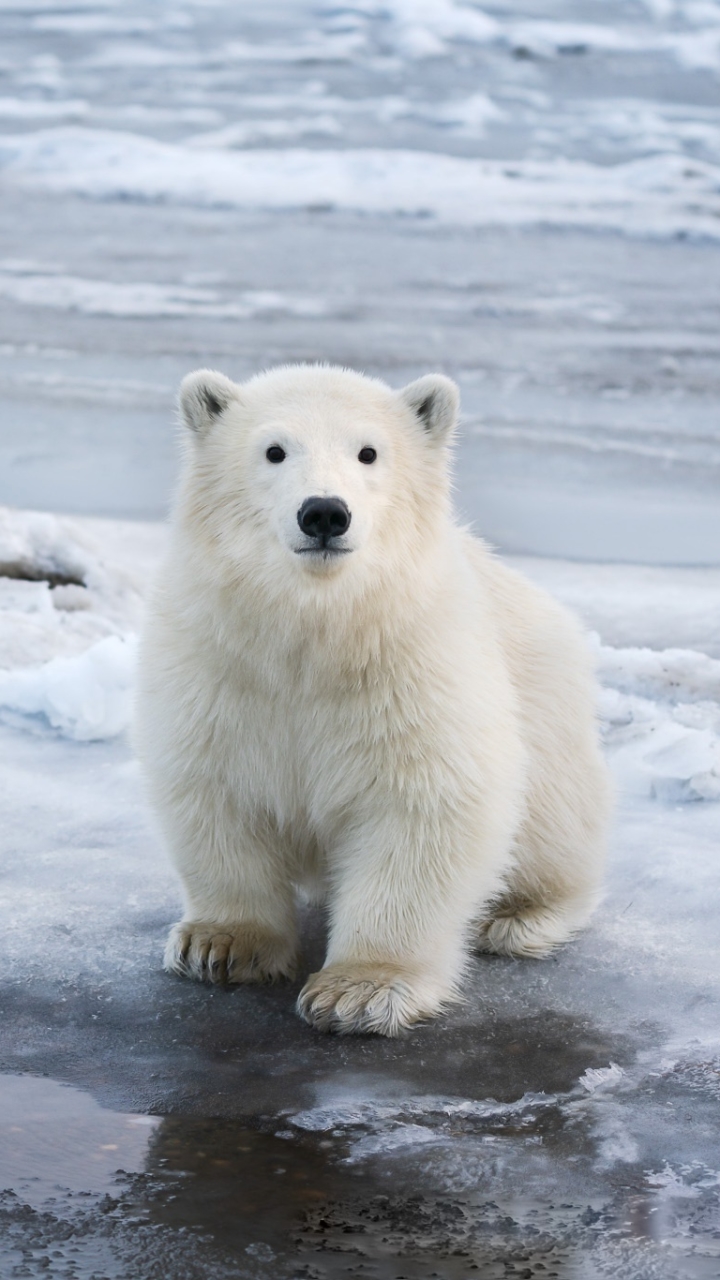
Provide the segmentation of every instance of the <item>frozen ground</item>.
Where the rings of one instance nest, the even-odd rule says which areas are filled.
[[[482,8],[449,0],[124,3],[102,0],[0,0],[0,503],[0,534],[0,720],[3,905],[0,974],[0,1274],[74,1280],[177,1280],[559,1276],[564,1280],[713,1278],[720,1272],[720,1037],[717,909],[720,752],[719,256],[720,252],[720,4],[710,0],[502,0]],[[464,1006],[399,1043],[324,1040],[295,1019],[293,990],[212,992],[164,977],[158,965],[165,930],[178,911],[178,889],[150,823],[126,735],[133,681],[134,643],[174,475],[173,399],[179,378],[195,364],[214,364],[237,378],[282,359],[345,361],[399,384],[436,366],[459,379],[466,417],[458,457],[458,503],[477,528],[584,617],[598,655],[601,727],[620,792],[606,901],[587,934],[546,963],[477,960]],[[307,969],[322,961],[322,920],[310,914],[305,929]]]

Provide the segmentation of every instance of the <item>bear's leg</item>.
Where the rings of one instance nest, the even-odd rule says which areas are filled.
[[[171,849],[185,888],[186,909],[182,920],[171,928],[163,960],[166,971],[213,983],[254,983],[294,977],[297,946],[294,893],[281,854],[266,833],[259,833],[240,823],[236,815],[217,794],[200,804],[185,807],[185,813],[202,814],[202,820],[189,821],[181,833],[173,822]]]
[[[508,878],[508,887],[499,900],[489,906],[476,927],[475,945],[477,950],[518,957],[542,957],[569,940],[587,923],[602,897],[602,880],[605,858],[604,838],[608,806],[607,786],[604,771],[597,768],[591,800],[583,805],[581,796],[571,793],[564,805],[556,787],[552,804],[534,804],[518,836],[515,864]],[[587,774],[592,779],[592,758],[588,763]]]
[[[541,958],[548,955],[558,946],[570,940],[588,921],[598,903],[599,895],[598,891],[556,900],[547,905],[506,900],[499,903],[495,914],[479,923],[475,943],[477,951],[517,957]]]
[[[589,713],[573,739],[559,751],[543,754],[537,745],[531,766],[526,815],[517,835],[512,870],[508,877],[507,889],[496,903],[489,906],[477,926],[476,945],[478,950],[519,957],[543,957],[570,939],[585,926],[601,898],[605,855],[605,838],[611,803],[608,775],[595,740],[595,726]]]
[[[332,861],[331,929],[325,968],[309,977],[298,999],[298,1012],[317,1029],[342,1033],[371,1033],[394,1036],[416,1021],[435,1014],[454,998],[466,963],[468,931],[480,903],[497,893],[510,844],[510,823],[498,819],[480,842],[477,833],[482,821],[473,814],[466,825],[447,811],[427,817],[422,829],[413,834],[413,814],[396,823],[368,823]]]

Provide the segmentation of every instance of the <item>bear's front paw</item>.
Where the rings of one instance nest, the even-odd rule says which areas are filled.
[[[195,979],[219,984],[262,983],[295,976],[295,940],[281,937],[260,925],[248,923],[220,924],[205,922],[183,921],[172,927],[165,950],[164,965],[166,971]]]
[[[319,1030],[344,1034],[376,1034],[393,1037],[412,1024],[438,1010],[442,1000],[432,996],[418,977],[401,966],[392,964],[348,963],[331,965],[309,977],[298,998],[298,1012],[306,1021]]]

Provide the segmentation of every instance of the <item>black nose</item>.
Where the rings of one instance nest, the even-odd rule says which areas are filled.
[[[342,536],[350,526],[351,514],[346,504],[339,498],[310,497],[304,501],[297,515],[298,523],[302,532],[311,537],[320,539],[325,543],[331,538]]]

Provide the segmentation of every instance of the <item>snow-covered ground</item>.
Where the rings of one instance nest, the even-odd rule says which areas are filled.
[[[706,0],[268,0],[257,6],[209,0],[0,0],[0,738],[3,904],[0,944],[0,1068],[24,1075],[0,1085],[0,1172],[38,1212],[0,1195],[0,1268],[10,1274],[137,1279],[317,1275],[557,1275],[578,1280],[717,1276],[720,1233],[718,847],[720,823],[720,97],[720,2]],[[480,533],[582,616],[598,661],[600,725],[619,793],[606,900],[584,937],[545,964],[482,960],[471,971],[466,1005],[398,1044],[325,1042],[296,1021],[290,991],[214,993],[163,978],[158,968],[163,935],[178,908],[177,886],[150,821],[127,737],[142,603],[163,546],[163,519],[175,477],[174,397],[187,369],[210,364],[239,379],[266,365],[297,359],[343,362],[399,384],[437,367],[459,380],[465,413],[457,458],[457,506]],[[98,1200],[47,1199],[54,1187],[111,1190],[114,1148],[136,1181],[98,1217]],[[308,969],[322,961],[322,923],[307,919]],[[302,1216],[305,1273],[283,1253]],[[284,1178],[286,1219],[264,1214]]]

